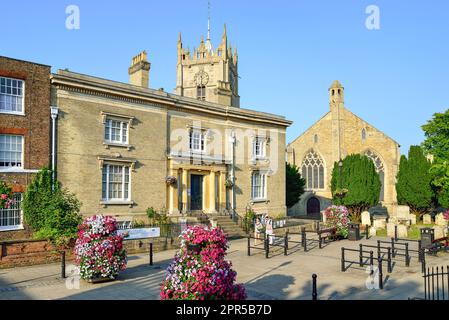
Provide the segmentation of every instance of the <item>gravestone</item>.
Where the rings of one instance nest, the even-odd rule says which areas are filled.
[[[427,214],[423,215],[423,224],[428,225],[428,224],[432,224],[432,220],[430,214]]]
[[[369,236],[372,237],[377,235],[377,229],[375,227],[371,227],[369,230]]]
[[[441,226],[434,226],[433,229],[434,229],[435,239],[439,239],[444,237],[445,235],[445,228]]]
[[[406,238],[408,235],[408,229],[406,225],[400,224],[402,225],[397,225],[398,235],[399,238]],[[394,237],[394,232],[393,235]]]
[[[390,238],[395,236],[395,226],[397,225],[391,222],[390,222],[386,224],[387,228],[387,237],[389,237]]]
[[[416,215],[414,214],[410,214],[410,220],[412,225],[416,225]]]
[[[397,207],[396,205],[396,216],[398,220],[409,220],[410,210],[411,209],[407,206],[402,205],[398,205]]]
[[[361,218],[361,222],[362,226],[369,225],[367,226],[371,226],[371,220],[370,213],[368,211],[364,211],[363,213],[362,211]]]
[[[373,220],[373,227],[377,229],[381,229],[384,230],[386,227],[386,218],[378,218]]]
[[[440,213],[435,216],[435,223],[437,226],[446,227],[448,223],[448,222],[444,217],[443,213]]]
[[[322,221],[325,226],[326,223],[326,218],[325,211],[321,211]]]

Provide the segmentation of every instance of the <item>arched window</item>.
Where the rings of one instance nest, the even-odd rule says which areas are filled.
[[[302,168],[302,176],[306,181],[306,189],[324,189],[324,167],[325,169],[324,163],[320,156],[312,150],[304,157],[301,168]]]
[[[314,143],[318,143],[318,136],[316,133],[314,136]]]
[[[379,201],[383,201],[384,199],[384,189],[385,171],[383,163],[381,159],[377,154],[370,150],[369,150],[364,153],[367,157],[373,161],[376,171],[379,175],[379,177],[381,181],[381,189],[379,197]]]
[[[362,141],[365,141],[366,139],[366,130],[367,129],[363,128],[361,133]]]

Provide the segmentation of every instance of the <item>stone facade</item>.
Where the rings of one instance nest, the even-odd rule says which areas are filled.
[[[233,103],[218,105],[215,97],[206,95],[206,101],[139,86],[134,84],[146,83],[149,73],[139,71],[138,63],[145,72],[149,70],[145,54],[139,54],[133,61],[130,70],[131,85],[61,70],[52,76],[52,103],[59,108],[57,150],[58,180],[82,201],[82,214],[89,215],[100,213],[116,216],[120,220],[145,220],[147,208],[164,209],[174,217],[184,214],[199,212],[210,214],[233,210],[241,216],[250,205],[257,212],[273,215],[286,214],[285,197],[285,168],[286,128],[292,123],[281,116],[233,107]],[[126,198],[106,200],[115,188],[111,181],[118,177],[127,181]],[[126,141],[111,143],[107,138],[109,127],[118,123],[125,128]],[[253,196],[252,187],[256,184],[265,184],[265,192],[258,197]],[[122,167],[129,172],[129,178],[120,174],[111,175],[111,170]],[[256,139],[264,152],[255,157],[253,152]],[[254,175],[264,176],[264,182],[253,183]],[[211,71],[210,79],[218,79],[222,75]]]
[[[395,186],[400,157],[399,144],[371,125],[348,110],[344,104],[344,87],[336,80],[329,89],[330,111],[292,142],[288,146],[288,161],[298,167],[303,177],[308,180],[307,191],[296,205],[289,209],[289,215],[312,215],[326,208],[331,202],[332,197],[330,185],[332,170],[336,162],[351,154],[364,154],[369,156],[374,162],[383,182],[381,194],[381,204],[390,211],[396,200]]]
[[[22,165],[16,165],[6,164],[0,160],[0,180],[4,181],[13,188],[13,192],[21,194],[26,190],[26,186],[31,182],[34,174],[41,168],[49,165],[50,155],[50,66],[43,65],[0,56],[0,75],[1,79],[21,80],[24,89],[23,100],[23,107],[21,112],[12,112],[5,110],[0,110],[0,135],[13,136],[22,136]],[[7,213],[3,211],[0,215],[0,240],[25,238],[29,235],[22,221],[19,225],[11,225],[2,219]]]

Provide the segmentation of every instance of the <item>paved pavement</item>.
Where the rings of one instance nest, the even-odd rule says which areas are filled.
[[[248,258],[245,239],[232,241],[227,258],[232,261],[233,267],[238,273],[238,281],[245,284],[249,299],[273,300],[280,299],[311,299],[311,275],[315,272],[318,276],[318,299],[345,300],[374,299],[403,299],[423,297],[423,281],[421,275],[421,266],[416,257],[412,258],[411,265],[407,268],[400,258],[394,263],[393,272],[389,275],[384,267],[384,290],[368,289],[366,284],[369,274],[365,268],[354,265],[345,272],[341,272],[341,246],[357,249],[360,243],[375,244],[378,237],[360,242],[353,242],[346,240],[331,243],[320,250],[314,242],[309,242],[309,251],[305,253],[297,247],[289,250],[288,256],[284,256],[282,247],[272,248],[269,259],[265,259],[264,251],[254,250]],[[67,280],[60,279],[60,264],[53,264],[0,270],[0,299],[59,299],[84,300],[107,299],[116,300],[139,299],[159,299],[159,286],[165,275],[165,269],[175,254],[174,250],[156,253],[154,257],[154,266],[148,266],[148,255],[130,255],[127,270],[121,273],[117,281],[98,284],[90,284],[83,281],[76,282],[76,277],[71,276],[71,265],[67,266]],[[427,257],[427,266],[449,265],[449,254],[436,257]],[[358,261],[358,253],[347,253],[347,259]],[[291,240],[298,240],[295,235]],[[411,248],[416,248],[414,243]]]

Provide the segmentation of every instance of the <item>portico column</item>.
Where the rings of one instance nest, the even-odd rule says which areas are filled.
[[[178,183],[169,186],[169,213],[172,214],[177,214],[179,213],[178,202],[178,194],[177,190],[178,186]],[[171,175],[177,178],[178,176],[178,170],[176,169],[172,169],[170,175]]]
[[[220,193],[219,200],[220,208],[217,210],[221,210],[219,211],[226,209],[226,188],[225,184],[226,178],[226,172],[222,171],[220,171],[219,182],[219,195]]]
[[[209,175],[209,210],[211,213],[215,213],[217,212],[217,208],[215,206],[215,200],[216,196],[215,183],[216,185],[215,178],[216,174],[215,171],[211,171]]]
[[[189,201],[188,190],[190,183],[189,179],[190,181],[189,170],[187,169],[183,169],[182,172],[182,199],[183,209],[182,207],[183,212],[187,212],[189,210],[188,201]]]

